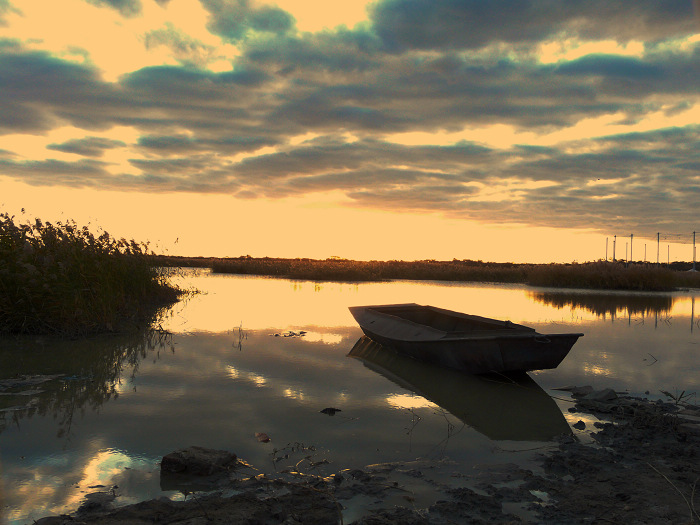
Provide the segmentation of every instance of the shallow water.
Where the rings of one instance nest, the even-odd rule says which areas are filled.
[[[504,462],[504,451],[533,449],[533,440],[546,439],[537,429],[568,430],[565,395],[551,388],[587,384],[664,398],[660,390],[686,395],[700,390],[700,328],[694,307],[700,291],[665,294],[621,294],[553,290],[505,285],[397,281],[382,283],[314,283],[255,277],[212,275],[204,271],[187,271],[180,279],[204,292],[177,304],[160,323],[164,332],[57,342],[42,337],[0,340],[0,380],[25,374],[62,375],[44,383],[0,394],[0,523],[26,523],[46,515],[74,510],[88,492],[118,487],[120,505],[160,495],[183,497],[161,485],[158,463],[165,453],[191,445],[231,450],[262,472],[271,473],[298,462],[301,471],[327,473],[384,461],[449,458],[459,471],[479,463]],[[362,333],[347,310],[348,305],[417,302],[525,324],[545,333],[582,331],[584,335],[558,369],[529,374],[535,384],[501,385],[415,366],[360,340]],[[272,439],[268,444],[256,440],[255,433],[265,433]],[[331,417],[319,411],[330,407],[342,410]]]

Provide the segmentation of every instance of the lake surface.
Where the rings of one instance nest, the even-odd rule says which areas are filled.
[[[455,470],[469,469],[478,464],[508,460],[520,450],[526,451],[579,419],[568,413],[567,395],[553,388],[584,384],[663,399],[662,390],[696,403],[700,384],[700,328],[695,307],[700,291],[661,294],[605,293],[491,284],[399,281],[361,284],[303,282],[269,278],[212,274],[189,269],[176,279],[202,291],[166,311],[157,332],[66,341],[35,337],[0,339],[0,380],[26,375],[57,376],[49,381],[0,391],[0,523],[22,524],[47,515],[72,511],[82,502],[86,493],[118,487],[120,505],[163,495],[181,499],[183,495],[160,483],[159,460],[171,451],[193,445],[232,451],[260,471],[270,474],[292,464],[311,472],[328,474],[377,462],[450,459]],[[525,324],[545,333],[578,332],[585,333],[558,369],[531,373],[532,383],[517,385],[489,382],[408,362],[366,341],[347,308],[352,305],[416,302]],[[255,433],[266,433],[272,441],[261,443]],[[334,416],[321,413],[323,408],[341,409]]]

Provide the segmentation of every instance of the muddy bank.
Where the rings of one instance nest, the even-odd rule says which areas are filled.
[[[74,514],[40,519],[39,525],[176,523],[305,524],[354,523],[358,524],[541,523],[572,524],[595,523],[645,524],[675,524],[700,523],[700,410],[692,404],[655,402],[618,395],[609,390],[594,392],[585,388],[571,388],[574,435],[566,435],[538,451],[534,465],[504,463],[457,473],[449,462],[422,461],[373,465],[362,469],[342,470],[328,477],[305,474],[291,468],[273,477],[255,474],[255,470],[230,453],[193,448],[179,452],[181,461],[164,460],[166,482],[186,495],[185,501],[173,501],[163,498],[118,508],[118,489],[90,495]]]

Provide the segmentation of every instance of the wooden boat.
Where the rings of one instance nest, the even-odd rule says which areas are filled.
[[[350,311],[366,335],[376,342],[396,349],[416,359],[476,374],[514,372],[556,368],[566,356],[582,333],[540,334],[532,328],[506,321],[501,321],[413,303],[403,304],[349,307]]]
[[[562,434],[571,434],[571,429],[556,402],[525,372],[502,375],[474,375],[415,360],[402,353],[374,342],[364,335],[355,344],[348,356],[360,360],[365,366],[403,388],[408,390],[443,408],[480,433],[493,440],[546,441]]]

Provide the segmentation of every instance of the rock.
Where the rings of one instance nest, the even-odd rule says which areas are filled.
[[[426,525],[430,523],[427,518],[417,511],[401,507],[397,507],[390,510],[374,510],[370,515],[364,516],[351,525],[393,525],[400,523],[403,525]]]
[[[370,480],[371,476],[367,473],[362,470],[358,469],[347,470],[346,472],[352,479],[361,481],[366,482]]]
[[[583,396],[592,393],[594,389],[590,386],[584,386],[580,387],[576,386],[567,386],[565,387],[555,388],[554,390],[566,391],[570,392],[574,396]]]
[[[700,410],[697,410],[689,408],[683,408],[677,412],[678,416],[683,419],[694,422],[700,423]]]
[[[87,494],[86,493],[85,500],[78,509],[77,513],[94,512],[107,510],[112,501],[116,498],[116,494],[112,492],[106,492],[100,491]]]
[[[237,456],[227,451],[209,449],[196,446],[193,446],[170,453],[164,456],[161,462],[161,472],[184,474],[198,476],[207,476],[229,470],[235,467],[237,463]]]
[[[258,432],[254,434],[256,438],[259,442],[265,443],[269,443],[272,439],[265,433]]]
[[[339,473],[337,473],[332,476],[331,476],[333,483],[337,484],[341,484],[344,480],[345,479],[343,475]]]
[[[573,427],[579,430],[584,430],[586,427],[586,423],[581,420],[578,421],[578,422],[572,425]]]
[[[36,525],[75,525],[76,521],[69,515],[66,514],[58,516],[51,516],[38,519],[33,522]]]
[[[694,423],[683,423],[679,425],[679,429],[680,429],[686,432],[700,436],[700,424]]]
[[[563,434],[558,438],[558,442],[562,445],[569,445],[573,443],[577,443],[578,441],[576,438],[571,435],[567,434]]]
[[[585,400],[603,402],[611,401],[617,399],[617,395],[615,391],[609,388],[597,391],[593,391],[587,394],[582,398]]]

